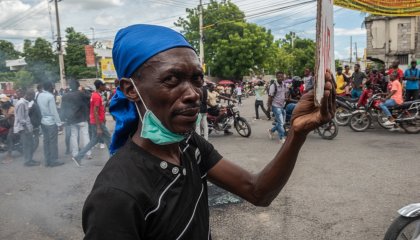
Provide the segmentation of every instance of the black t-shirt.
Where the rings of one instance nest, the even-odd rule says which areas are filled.
[[[360,71],[358,72],[354,72],[352,76],[353,79],[354,89],[359,90],[363,89],[362,88],[363,79],[366,79],[367,77],[365,73]]]
[[[69,124],[74,124],[88,121],[89,117],[90,98],[88,94],[85,94],[79,91],[73,91],[66,94],[62,97],[61,114],[61,119],[65,121]]]
[[[190,138],[180,144],[180,149],[182,153],[181,166],[177,166],[156,157],[130,140],[111,158],[97,178],[92,190],[85,203],[83,210],[83,228],[86,240],[108,240],[122,239],[126,240],[151,239],[157,240],[180,239],[210,239],[209,214],[207,192],[207,173],[222,157],[213,146],[195,133]]]

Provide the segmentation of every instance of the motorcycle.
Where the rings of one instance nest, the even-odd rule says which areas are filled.
[[[336,99],[336,106],[337,106],[334,118],[335,122],[340,126],[345,126],[349,124],[352,113],[354,111],[357,109],[357,105],[358,99],[354,99],[346,97],[337,96]]]
[[[331,120],[331,121],[321,126],[314,130],[314,132],[318,134],[322,139],[331,140],[335,138],[338,134],[338,126],[335,120]],[[285,110],[286,114],[285,121],[285,126],[284,126],[286,133],[290,130],[291,125],[290,121],[292,116],[292,114],[297,102],[297,100],[290,100],[286,105]]]
[[[384,240],[420,240],[420,203],[414,203],[416,204],[411,204],[402,208],[397,212],[401,215],[395,219],[388,229],[385,235]]]
[[[353,112],[357,110],[357,104],[359,100],[358,98],[353,98],[342,96],[337,96],[336,99],[336,104],[337,106],[335,115],[334,119],[339,126],[346,126],[350,123],[350,119],[352,115],[352,111]],[[374,93],[382,93],[382,91],[380,87],[380,85],[374,84],[372,87]]]
[[[208,112],[207,115],[208,126],[209,130],[209,135],[212,131],[219,132],[223,131],[226,132],[233,126],[239,135],[243,137],[249,137],[251,134],[251,128],[249,124],[246,119],[240,116],[239,109],[228,101],[228,106],[221,106],[219,110],[221,112],[222,116],[217,124],[215,124],[217,117],[218,119],[218,114]]]
[[[379,106],[381,102],[381,94],[375,94],[368,102],[366,108],[357,110],[353,112],[350,121],[350,128],[357,132],[362,132],[369,128],[372,122],[372,119],[376,119],[380,126],[386,129],[389,129],[393,127],[392,125],[385,125],[387,118],[384,114]],[[405,102],[401,105],[396,106],[389,108],[392,114],[396,118],[395,124],[405,130],[406,133],[420,133],[420,117],[419,113],[420,107],[420,100]]]

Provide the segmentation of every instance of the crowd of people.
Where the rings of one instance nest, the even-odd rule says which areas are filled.
[[[41,162],[33,160],[33,151],[37,146],[36,142],[41,134],[43,135],[45,166],[50,167],[60,166],[64,163],[58,159],[58,135],[64,132],[65,136],[65,154],[70,155],[76,166],[80,166],[83,158],[92,159],[91,149],[98,144],[102,148],[109,147],[111,135],[106,126],[105,111],[114,92],[106,88],[104,83],[99,80],[95,81],[95,90],[81,87],[78,81],[71,80],[67,89],[55,90],[53,83],[46,82],[37,86],[37,91],[20,89],[13,96],[0,95],[0,105],[1,113],[0,128],[3,132],[0,143],[7,148],[6,158],[1,162],[8,163],[12,161],[13,144],[19,139],[26,166],[38,166]],[[200,113],[201,124],[197,125],[196,130],[208,140],[207,113],[217,117],[216,122],[223,117],[219,108],[219,101],[234,101],[241,105],[244,97],[255,95],[255,120],[260,119],[260,109],[269,121],[274,117],[273,127],[268,130],[269,139],[274,139],[274,133],[277,132],[280,143],[284,143],[286,136],[284,127],[286,114],[285,109],[287,102],[291,99],[299,100],[301,96],[313,88],[314,84],[314,78],[312,72],[306,68],[302,77],[292,77],[281,72],[276,72],[276,79],[267,82],[258,77],[251,82],[222,85],[211,83],[205,84],[202,89]],[[346,96],[359,99],[358,106],[363,106],[376,90],[384,93],[384,101],[379,105],[389,120],[384,124],[393,125],[395,120],[388,108],[409,101],[419,99],[419,88],[420,72],[417,68],[416,61],[411,61],[411,67],[404,72],[399,67],[399,62],[395,60],[388,71],[373,69],[360,70],[360,65],[355,63],[353,71],[347,66],[337,68],[336,81],[336,92],[338,96]],[[264,102],[264,95],[268,95],[266,106]],[[226,129],[224,134],[231,135],[230,131]]]
[[[403,104],[406,101],[413,101],[419,99],[419,89],[420,71],[418,70],[416,61],[412,61],[409,68],[404,72],[399,66],[399,61],[394,61],[388,70],[383,69],[379,71],[375,68],[372,69],[368,68],[364,72],[360,70],[360,64],[355,64],[353,73],[351,71],[349,66],[345,66],[344,73],[342,68],[337,68],[336,83],[337,83],[336,90],[338,96],[347,96],[359,99],[358,104],[359,107],[365,106],[369,98],[375,93],[383,93],[383,102],[379,105],[383,112],[388,117],[388,121],[384,125],[395,125],[395,120],[388,108]],[[395,128],[391,128],[391,130],[395,130]]]
[[[7,149],[6,157],[1,163],[9,163],[13,161],[12,152],[18,150],[22,151],[25,166],[37,166],[42,163],[33,159],[33,154],[38,146],[39,137],[42,133],[44,163],[46,167],[55,167],[65,164],[59,158],[58,135],[65,133],[65,154],[70,155],[75,164],[80,167],[83,158],[92,159],[91,149],[97,145],[101,148],[109,147],[111,135],[106,126],[105,112],[112,95],[111,90],[107,89],[105,83],[100,80],[94,82],[95,89],[81,87],[77,80],[70,80],[68,89],[62,89],[56,91],[53,83],[48,81],[38,85],[36,93],[33,89],[18,89],[15,95],[9,96],[4,94],[0,95],[0,116],[0,131],[1,135],[0,142],[2,149]],[[19,149],[14,148],[15,143],[20,143]]]

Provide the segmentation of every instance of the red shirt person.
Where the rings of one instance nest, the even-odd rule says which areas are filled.
[[[397,77],[397,78],[399,81],[401,83],[404,77],[404,72],[399,68],[399,64],[400,64],[398,60],[395,60],[392,64],[391,68],[388,70],[387,75],[391,76],[391,75],[395,73]]]
[[[105,90],[105,84],[100,80],[96,80],[94,83],[96,90],[91,96],[90,105],[90,124],[93,130],[92,138],[91,138],[89,143],[80,151],[79,151],[78,155],[72,158],[76,165],[80,167],[81,165],[81,161],[89,150],[93,147],[98,143],[101,138],[105,144],[109,147],[111,136],[106,126],[105,122],[105,107],[100,93]]]

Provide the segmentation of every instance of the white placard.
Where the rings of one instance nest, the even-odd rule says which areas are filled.
[[[335,69],[334,46],[334,35],[333,0],[318,0],[317,23],[317,38],[317,45],[315,73],[315,104],[320,105],[323,96],[324,91],[325,79],[325,71],[329,68],[335,77]]]

